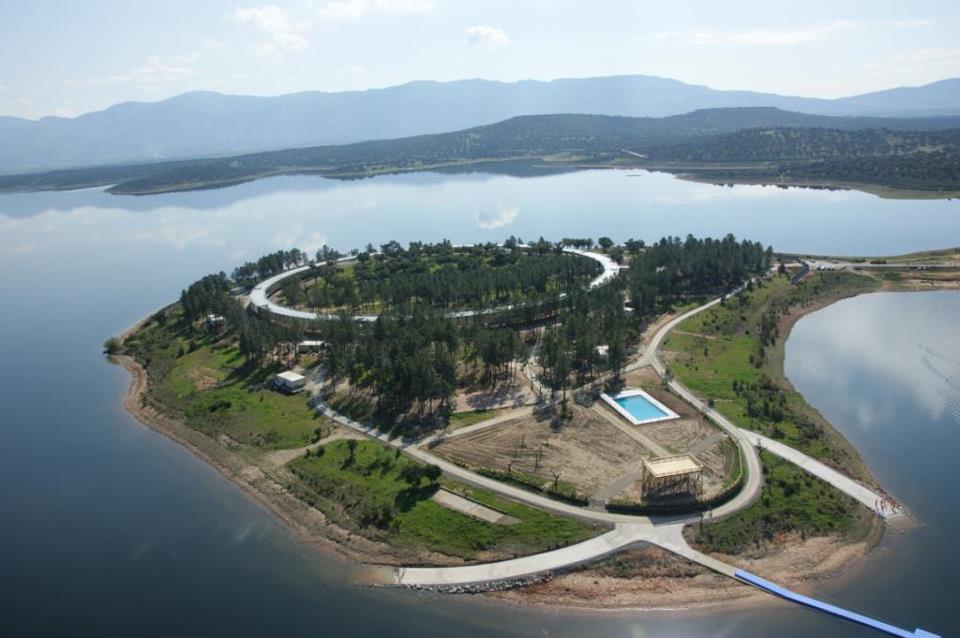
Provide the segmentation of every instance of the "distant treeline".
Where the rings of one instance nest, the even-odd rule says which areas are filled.
[[[746,130],[655,149],[649,155],[650,159],[710,165],[704,174],[716,179],[723,177],[746,179],[757,178],[773,181],[830,182],[852,182],[922,190],[960,190],[960,129],[936,131],[852,130],[808,128]],[[724,170],[724,164],[758,163],[758,166],[733,166]],[[686,171],[697,173],[695,165]]]
[[[546,157],[575,166],[601,164],[630,165],[672,170],[670,163],[696,163],[722,169],[726,163],[752,162],[764,165],[737,169],[743,177],[787,174],[794,178],[850,181],[933,190],[960,188],[960,174],[957,170],[959,118],[877,118],[820,116],[791,113],[772,108],[708,109],[666,118],[638,118],[575,114],[522,116],[491,125],[447,133],[333,146],[321,146],[242,155],[234,157],[118,167],[103,167],[0,177],[0,190],[38,190],[109,184],[114,194],[139,194],[227,186],[269,175],[311,173],[334,178],[349,178],[462,163]]]

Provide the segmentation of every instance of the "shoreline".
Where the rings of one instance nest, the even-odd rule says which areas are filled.
[[[168,438],[208,465],[225,479],[241,489],[246,496],[276,518],[298,541],[339,561],[349,561],[351,571],[355,574],[364,569],[371,560],[389,564],[395,557],[381,544],[361,537],[330,522],[324,514],[299,501],[275,478],[264,472],[263,468],[201,433],[191,429],[178,419],[167,416],[147,402],[148,375],[143,366],[127,355],[112,355],[107,358],[112,364],[122,366],[132,377],[122,402],[124,409],[142,425]]]
[[[376,570],[377,566],[404,564],[401,552],[339,527],[327,520],[326,515],[294,498],[278,479],[265,472],[261,466],[206,435],[191,429],[180,419],[168,416],[148,401],[149,378],[145,367],[127,355],[111,355],[108,360],[131,373],[131,379],[122,406],[141,424],[173,440],[242,490],[252,500],[275,516],[299,541],[341,561],[347,560],[354,575]],[[753,607],[770,599],[769,595],[709,571],[692,576],[663,573],[656,576],[613,578],[596,575],[604,561],[548,576],[545,581],[500,592],[485,592],[481,599],[492,603],[585,613],[709,611],[722,603],[726,608],[731,604]],[[777,548],[765,547],[759,556],[734,556],[736,562],[762,566],[764,562],[787,561],[777,567],[789,576],[783,584],[801,589],[832,582],[864,567],[884,536],[885,524],[875,519],[865,540],[849,541],[833,536],[793,539]],[[777,349],[777,366],[780,378],[792,388],[783,371],[783,349],[792,327],[800,318],[846,298],[878,292],[906,292],[912,289],[881,286],[876,290],[857,291],[795,309],[783,320],[784,335]],[[123,340],[149,319],[149,315],[121,333]],[[820,570],[809,568],[822,565],[830,558],[840,554],[844,554],[838,562]],[[622,595],[611,606],[597,599],[597,595],[614,597],[614,592]],[[593,598],[584,598],[583,585],[593,592]],[[447,564],[463,564],[450,557],[444,557]],[[817,413],[839,437],[843,435]],[[623,587],[639,581],[642,586],[636,587]],[[684,559],[668,555],[682,564]],[[350,579],[351,584],[360,584],[356,578]],[[868,468],[862,464],[874,484]],[[803,562],[811,564],[803,571]]]

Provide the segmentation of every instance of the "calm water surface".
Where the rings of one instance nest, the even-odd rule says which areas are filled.
[[[5,635],[460,636],[739,636],[870,635],[778,602],[760,610],[690,614],[605,614],[598,618],[550,611],[520,610],[453,598],[358,589],[343,584],[346,566],[301,545],[269,515],[209,468],[163,437],[137,424],[120,406],[129,376],[102,361],[101,341],[176,297],[187,282],[284,246],[315,250],[325,242],[343,249],[391,240],[491,241],[513,234],[524,238],[609,235],[615,239],[734,233],[788,250],[825,253],[884,254],[960,243],[958,203],[888,201],[861,194],[740,187],[729,189],[681,182],[668,176],[597,171],[523,179],[508,176],[418,174],[342,183],[312,178],[276,178],[225,190],[138,198],[109,196],[95,190],[0,196],[0,283],[5,294],[0,347],[0,399],[4,408],[0,429],[0,632]],[[821,593],[901,623],[960,633],[960,627],[934,614],[958,566],[937,554],[957,529],[947,484],[957,478],[947,455],[957,448],[956,386],[921,383],[935,371],[956,383],[960,353],[931,341],[925,364],[891,377],[885,372],[896,358],[890,338],[861,330],[855,334],[863,352],[840,358],[835,343],[822,340],[848,323],[823,319],[837,308],[859,307],[860,298],[803,319],[788,346],[788,372],[799,388],[860,446],[880,480],[929,526],[902,539],[909,562],[891,561]],[[927,311],[925,296],[908,294],[891,303],[890,312],[867,312],[873,322],[900,321],[904,350],[920,344],[909,337],[944,329],[943,340],[957,339],[948,310]],[[817,371],[824,353],[831,355],[829,373],[854,384],[841,393]],[[904,454],[908,444],[940,465]],[[900,579],[912,589],[903,596]]]

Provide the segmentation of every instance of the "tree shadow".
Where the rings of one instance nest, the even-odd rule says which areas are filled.
[[[439,483],[431,483],[426,485],[411,486],[404,489],[397,493],[394,502],[396,509],[401,512],[406,512],[413,508],[416,504],[432,497],[440,488]]]

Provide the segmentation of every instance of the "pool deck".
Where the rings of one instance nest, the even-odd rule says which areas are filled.
[[[602,399],[629,422],[635,425],[640,425],[665,421],[680,418],[676,413],[643,390],[639,389],[632,389],[623,391],[614,396],[604,393],[601,395]],[[663,416],[643,419],[639,419],[622,406],[618,401],[620,399],[632,398],[630,397],[641,397],[663,413]]]

